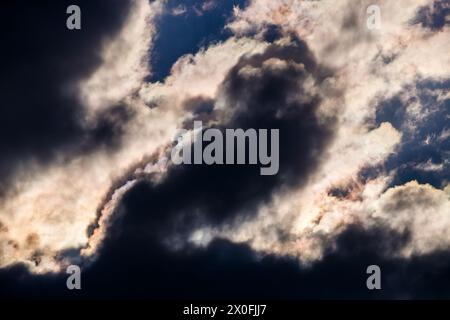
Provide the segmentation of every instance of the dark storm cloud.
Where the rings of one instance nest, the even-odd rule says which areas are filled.
[[[434,31],[438,31],[442,29],[446,25],[450,25],[450,3],[446,0],[435,0],[432,6],[429,5],[421,7],[412,21],[413,24],[419,24],[423,27]]]
[[[65,1],[2,1],[0,12],[0,41],[2,48],[0,55],[1,70],[0,75],[0,148],[1,152],[0,167],[1,191],[5,188],[6,182],[15,169],[31,158],[44,162],[51,161],[59,150],[72,151],[79,149],[83,152],[98,144],[108,144],[114,140],[115,134],[119,129],[110,119],[118,116],[120,105],[103,118],[98,119],[98,125],[85,130],[80,121],[82,114],[82,107],[76,97],[72,86],[79,80],[89,75],[101,62],[100,51],[103,41],[112,37],[120,28],[129,10],[130,1],[108,1],[104,0],[92,1]],[[81,6],[82,30],[71,31],[66,28],[66,9],[71,3]]]
[[[213,126],[223,131],[227,128],[279,129],[280,134],[279,153],[279,173],[272,176],[261,176],[259,165],[186,165],[172,166],[163,181],[159,183],[141,182],[125,196],[122,205],[124,213],[108,233],[131,232],[161,238],[190,231],[200,224],[219,224],[229,222],[237,216],[250,216],[255,214],[258,206],[271,200],[272,194],[281,188],[297,187],[305,183],[320,161],[321,153],[331,138],[333,131],[333,120],[319,120],[317,114],[320,98],[307,92],[302,92],[302,85],[306,78],[312,75],[319,84],[326,73],[315,61],[304,43],[299,41],[291,45],[284,47],[272,45],[264,53],[241,59],[231,70],[222,84],[222,88],[227,98],[227,112],[232,112],[232,116],[219,126]],[[196,110],[195,114],[198,119],[210,118],[210,109],[212,102],[201,99],[188,101],[186,108]],[[288,63],[283,67],[269,67],[274,57]],[[242,74],[241,70],[249,67],[257,68],[258,73],[250,76]],[[303,68],[293,63],[304,63]],[[296,99],[301,95],[303,100]]]
[[[319,119],[317,113],[321,98],[303,90],[304,81],[311,75],[318,86],[329,72],[317,64],[305,44],[298,40],[293,40],[292,44],[285,46],[271,45],[263,53],[243,58],[231,69],[222,84],[222,90],[227,99],[227,113],[231,111],[232,117],[226,117],[218,111],[211,111],[212,101],[200,98],[187,101],[185,107],[198,118],[217,112],[217,119],[227,120],[216,128],[268,129],[275,128],[280,130],[280,165],[278,175],[261,177],[258,165],[186,165],[172,166],[162,181],[157,183],[146,181],[140,182],[127,193],[118,208],[94,263],[86,268],[85,277],[87,282],[91,282],[87,295],[117,297],[126,292],[127,296],[179,297],[200,296],[214,292],[216,296],[226,296],[248,284],[250,289],[236,294],[244,296],[257,293],[256,289],[263,285],[262,280],[281,268],[280,289],[285,286],[290,276],[299,272],[297,263],[288,258],[270,257],[261,262],[247,246],[236,245],[223,240],[214,241],[206,249],[186,247],[181,252],[169,247],[177,244],[178,237],[183,238],[198,225],[218,225],[229,222],[234,218],[254,215],[259,205],[269,201],[273,193],[281,188],[298,187],[304,183],[320,161],[321,152],[333,136],[333,119]],[[248,74],[242,73],[247,68],[253,68],[259,72]],[[230,282],[233,270],[237,270],[236,280]],[[147,289],[147,281],[152,282],[152,290]],[[262,296],[267,295],[271,291],[263,291]]]
[[[227,120],[218,128],[249,128],[280,129],[280,161],[278,175],[261,176],[258,165],[188,165],[172,166],[160,183],[141,182],[127,193],[116,211],[116,216],[107,231],[106,238],[98,253],[97,259],[84,271],[86,294],[97,296],[135,295],[140,296],[200,296],[213,290],[218,295],[229,295],[242,280],[253,287],[240,293],[245,296],[260,286],[258,282],[276,272],[280,267],[286,271],[277,276],[283,282],[298,271],[298,265],[289,259],[272,257],[260,262],[248,247],[236,245],[221,240],[215,241],[205,249],[191,248],[178,252],[168,248],[165,241],[174,241],[200,224],[219,224],[230,222],[233,218],[254,215],[259,205],[270,200],[273,193],[281,188],[297,187],[304,183],[320,161],[321,154],[333,134],[333,120],[319,119],[317,113],[321,98],[303,90],[304,80],[312,76],[318,86],[327,73],[315,60],[304,43],[297,40],[287,46],[271,45],[261,54],[243,58],[231,70],[222,84],[222,90],[227,98],[227,109],[233,115],[226,117],[218,111],[217,118]],[[211,112],[212,101],[198,98],[188,101],[185,106],[198,117]],[[25,280],[25,287],[39,281],[46,282],[45,277],[31,278],[19,265],[3,274],[10,273]],[[50,295],[60,283],[61,278],[47,278]],[[252,67],[259,72],[249,74],[242,73],[243,69]],[[233,270],[237,270],[236,280],[230,282]],[[147,281],[152,282],[152,290],[148,290]]]
[[[176,239],[176,235],[183,235],[201,223],[220,225],[238,217],[252,216],[260,204],[270,200],[273,193],[281,188],[299,187],[306,181],[319,162],[325,147],[333,136],[333,119],[319,123],[316,113],[321,98],[301,90],[304,80],[311,75],[319,84],[330,72],[317,64],[303,42],[298,41],[293,45],[284,48],[272,44],[264,53],[241,59],[228,75],[222,86],[233,115],[218,128],[276,128],[280,130],[280,170],[276,176],[260,176],[259,166],[219,166],[185,165],[172,167],[165,178],[159,183],[141,182],[128,193],[117,210],[116,216],[96,259],[91,265],[82,266],[82,290],[69,291],[66,287],[66,275],[32,275],[22,264],[0,270],[0,297],[5,298],[190,298],[291,298],[449,298],[450,291],[446,283],[450,276],[450,255],[443,251],[410,259],[394,258],[390,253],[397,252],[409,242],[409,232],[399,234],[384,227],[365,230],[352,225],[333,241],[333,248],[325,249],[324,258],[309,267],[300,266],[296,259],[283,256],[258,254],[245,244],[236,244],[218,238],[203,248],[186,245],[180,252],[169,249],[163,241]],[[66,131],[60,138],[29,153],[34,154],[39,151],[48,158],[51,151],[70,144],[84,145],[77,140],[79,129],[76,120],[79,115],[75,112],[54,118],[75,121],[73,131]],[[198,97],[187,102],[185,108],[193,113],[195,118],[205,121],[220,120],[223,116],[212,109],[214,101]],[[110,128],[116,122],[114,117],[128,117],[119,106],[109,115],[92,140],[102,141],[118,129]],[[366,267],[373,264],[380,265],[382,272],[382,291],[369,291],[366,287]],[[396,128],[401,128],[404,122],[404,114],[390,116],[390,112],[376,115],[379,122],[394,120]],[[289,63],[280,69],[267,66],[273,57]],[[240,71],[246,67],[255,68],[259,73],[245,75]],[[337,196],[346,197],[345,189],[329,191]],[[72,251],[64,253],[65,257],[76,256],[77,252]],[[303,63],[304,69],[296,67],[292,62]],[[304,97],[302,101],[291,99],[294,95]],[[399,197],[394,204],[402,204]],[[48,132],[59,132],[51,127]],[[88,70],[95,68],[96,62]]]
[[[295,259],[281,256],[257,254],[247,246],[216,239],[204,248],[185,246],[182,251],[171,250],[160,240],[191,230],[199,217],[212,224],[221,224],[238,215],[254,213],[257,205],[269,199],[271,194],[279,187],[298,186],[306,179],[320,157],[320,152],[332,135],[330,124],[320,125],[314,113],[319,102],[314,96],[304,105],[287,98],[297,92],[306,75],[311,74],[319,81],[327,74],[316,63],[302,42],[286,48],[272,45],[262,54],[244,58],[230,71],[222,86],[234,115],[222,127],[235,128],[280,128],[280,170],[278,176],[260,176],[257,168],[242,166],[215,166],[189,165],[172,167],[161,183],[142,182],[128,193],[117,211],[117,217],[110,228],[96,261],[85,269],[83,277],[84,291],[70,292],[64,289],[64,277],[50,279],[47,294],[62,297],[104,297],[197,298],[445,298],[450,296],[450,291],[443,280],[450,278],[450,254],[441,251],[410,258],[395,257],[394,253],[408,245],[410,238],[408,231],[398,233],[381,224],[369,230],[351,226],[333,241],[333,248],[326,249],[322,260],[316,262],[310,267],[301,266]],[[379,265],[382,271],[382,291],[371,291],[366,288],[366,267],[373,264]],[[212,101],[199,98],[191,100],[185,105],[197,118],[211,114]],[[283,69],[272,69],[263,65],[275,57],[285,61],[303,62],[305,66],[303,71],[289,65]],[[16,291],[17,296],[23,296],[40,277],[32,279]],[[249,76],[239,72],[245,67],[255,67],[259,72]],[[2,273],[4,278],[8,272],[29,276],[18,266]],[[402,201],[400,193],[392,205],[400,205]],[[389,117],[378,114],[378,121],[387,121]],[[403,120],[399,119],[398,124],[400,129]]]
[[[400,234],[384,229],[363,230],[355,226],[351,226],[335,240],[335,250],[327,251],[323,260],[317,262],[309,268],[300,266],[294,259],[272,255],[260,256],[245,245],[241,245],[218,239],[203,249],[188,249],[174,253],[155,242],[150,242],[143,234],[124,232],[108,239],[101,258],[93,266],[82,270],[82,290],[66,290],[66,275],[44,276],[31,275],[20,265],[0,271],[0,297],[17,298],[57,298],[61,299],[82,298],[200,298],[208,299],[221,298],[235,299],[246,298],[258,299],[262,298],[283,299],[304,298],[367,299],[408,298],[450,298],[450,291],[448,285],[450,278],[450,254],[441,251],[408,259],[387,258],[385,253],[396,248],[402,248],[408,240],[408,233]],[[366,267],[374,263],[381,268],[381,290],[368,290],[366,286]]]
[[[450,99],[439,100],[439,93],[447,93],[450,89],[450,80],[440,81],[424,80],[406,87],[402,92],[388,100],[383,102],[376,114],[376,124],[387,121],[402,133],[402,140],[398,151],[390,156],[386,162],[385,167],[389,170],[397,169],[392,185],[400,185],[412,180],[416,180],[420,183],[428,183],[440,189],[442,184],[450,179],[448,156],[450,149],[450,138],[444,134],[450,128],[448,120],[450,116]],[[412,119],[407,109],[418,102],[423,108],[419,116],[424,119]],[[427,163],[437,165],[442,165],[443,170],[426,170],[422,165]],[[410,92],[417,92],[417,94],[411,95],[406,100],[401,97]]]

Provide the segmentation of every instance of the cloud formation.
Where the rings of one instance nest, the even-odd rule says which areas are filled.
[[[404,274],[423,272],[440,257],[450,266],[448,159],[449,151],[448,117],[450,72],[448,7],[445,1],[379,1],[382,20],[378,31],[366,28],[368,1],[251,0],[245,8],[234,7],[232,19],[223,27],[232,33],[228,39],[207,44],[195,53],[180,55],[163,81],[150,81],[153,42],[158,35],[157,22],[163,15],[184,16],[186,7],[170,7],[163,1],[134,1],[113,5],[103,27],[92,26],[89,41],[72,38],[66,41],[80,41],[81,57],[67,56],[71,77],[60,71],[45,73],[51,61],[39,56],[39,74],[50,74],[45,87],[30,87],[31,97],[43,103],[36,106],[36,121],[12,140],[0,141],[8,156],[1,162],[0,173],[6,182],[2,184],[0,204],[0,268],[8,268],[0,278],[26,276],[31,284],[37,281],[31,273],[46,273],[39,278],[50,283],[49,295],[58,294],[59,271],[72,262],[87,268],[87,281],[96,285],[89,296],[114,296],[105,268],[118,280],[115,285],[138,296],[189,296],[179,288],[191,288],[191,296],[211,294],[205,283],[214,282],[226,296],[230,294],[234,267],[241,272],[235,281],[250,278],[253,285],[270,274],[286,286],[286,297],[301,297],[305,294],[293,286],[318,284],[313,297],[333,296],[322,291],[328,281],[338,287],[350,289],[349,296],[365,294],[351,283],[325,277],[333,267],[348,277],[375,261],[405,273],[393,277],[385,297],[422,296],[419,289],[428,287],[420,275],[409,285]],[[193,120],[202,120],[205,126],[219,128],[276,128],[280,130],[280,171],[276,176],[260,176],[258,166],[175,166],[168,160],[173,138],[178,128],[192,129]],[[22,119],[20,109],[29,101],[16,93],[27,73],[16,66],[8,70],[14,76],[4,102],[18,107],[4,111],[7,119]],[[123,273],[140,275],[150,268],[149,280],[156,290],[150,293],[136,290]],[[271,297],[270,290],[280,290],[275,281],[264,292],[248,288],[241,296]],[[200,16],[215,10],[217,2],[210,1],[194,5]],[[64,42],[62,48],[48,47],[59,62],[61,52],[70,52]],[[182,272],[181,282],[170,281],[170,275]],[[223,280],[213,280],[215,267],[223,274]],[[25,285],[16,294],[35,294]],[[199,289],[193,289],[191,280],[201,278]],[[23,48],[18,43],[9,43],[19,53]],[[51,21],[42,36],[53,26]]]

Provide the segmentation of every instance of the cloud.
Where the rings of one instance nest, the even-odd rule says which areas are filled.
[[[408,256],[413,255],[419,255],[441,250],[447,250],[450,246],[450,242],[447,236],[450,226],[446,213],[450,204],[450,190],[448,186],[443,190],[436,189],[429,185],[421,185],[414,181],[410,181],[404,185],[395,187],[388,190],[382,194],[377,205],[378,212],[373,213],[374,218],[380,218],[393,229],[401,232],[408,231],[410,235],[410,239],[406,246],[401,250],[401,254]]]
[[[448,277],[450,258],[447,251],[439,251],[407,259],[386,257],[382,254],[392,248],[401,247],[407,236],[382,228],[366,230],[354,225],[337,237],[334,250],[325,255],[324,259],[316,262],[313,267],[305,267],[289,257],[270,254],[261,256],[244,244],[236,244],[225,240],[217,239],[204,249],[189,247],[175,254],[154,242],[142,241],[142,233],[118,233],[107,239],[102,257],[90,268],[83,269],[83,290],[67,290],[65,286],[66,274],[31,275],[21,266],[0,270],[0,298],[74,299],[78,298],[154,298],[185,299],[202,298],[231,299],[327,299],[331,298],[352,299],[362,299],[445,298],[449,296],[447,288],[442,279]],[[381,265],[382,277],[382,290],[367,290],[365,285],[367,277],[366,267],[373,264]],[[434,266],[430,273],[430,265]]]
[[[321,86],[327,70],[323,70],[310,55],[304,43],[295,41],[281,45],[277,44],[268,46],[262,53],[242,57],[236,65],[229,71],[221,85],[213,111],[220,124],[217,128],[279,128],[281,133],[280,140],[280,169],[277,175],[269,177],[259,175],[259,167],[191,165],[170,166],[161,181],[156,183],[142,182],[129,191],[120,207],[120,228],[135,227],[144,228],[149,236],[169,243],[187,232],[200,225],[219,225],[238,216],[251,216],[258,206],[270,200],[271,195],[276,189],[289,188],[304,184],[310,174],[320,161],[320,155],[331,138],[333,131],[333,117],[323,118],[317,113],[321,98],[307,91],[304,87]],[[300,146],[294,143],[299,136],[303,138]],[[115,226],[106,235],[113,234]],[[177,202],[169,201],[172,197],[176,198]],[[151,215],[147,214],[150,207]],[[249,68],[254,71],[248,73]]]
[[[101,52],[102,64],[90,77],[79,84],[80,95],[83,102],[83,105],[87,107],[87,117],[91,116],[97,113],[130,95],[139,89],[144,79],[149,73],[147,58],[156,31],[152,22],[156,17],[162,13],[163,7],[163,2],[159,1],[153,1],[150,5],[144,1],[134,1],[134,5],[125,22],[124,27],[112,40],[104,44]]]
[[[150,71],[144,62],[149,52],[147,46],[151,46],[152,21],[161,10],[161,4],[156,2],[151,5],[144,1],[132,2],[128,14],[122,17],[123,29],[113,36],[106,37],[101,46],[89,53],[95,57],[99,51],[98,64],[83,75],[73,80],[66,80],[69,88],[79,87],[81,91],[76,90],[71,92],[80,94],[79,99],[75,97],[77,116],[77,130],[73,137],[81,140],[76,145],[78,153],[70,152],[73,142],[69,142],[55,150],[52,161],[40,162],[32,160],[23,163],[21,170],[14,174],[11,184],[5,187],[4,194],[0,201],[1,220],[5,230],[0,237],[0,263],[3,267],[16,263],[24,263],[34,272],[57,272],[70,261],[60,254],[68,250],[82,250],[85,258],[95,253],[96,247],[104,237],[102,232],[108,223],[110,216],[123,195],[138,179],[150,174],[151,162],[158,163],[158,157],[163,155],[178,126],[190,113],[181,107],[183,100],[188,98],[189,93],[202,96],[214,95],[215,88],[223,79],[226,73],[243,54],[261,51],[264,46],[255,41],[231,40],[223,44],[198,53],[191,61],[182,59],[164,84],[147,85],[142,77]],[[29,235],[35,235],[39,240],[33,248],[26,246]],[[166,102],[160,102],[157,97],[163,97],[153,88],[162,87],[167,96]],[[156,96],[158,108],[154,109],[147,107]],[[124,73],[124,65],[132,67],[130,73]],[[155,171],[164,171],[164,165],[160,165]],[[203,83],[211,86],[193,88]],[[205,71],[210,76],[209,80],[204,79]],[[90,19],[84,20],[88,28]],[[215,71],[208,67],[214,65]],[[91,15],[95,12],[86,10]]]
[[[171,14],[175,16],[178,16],[183,15],[187,12],[187,8],[183,5],[179,5],[175,7],[171,10]]]
[[[116,136],[114,126],[106,120],[108,115],[99,118],[97,123],[86,129],[81,121],[83,110],[77,96],[71,89],[72,85],[88,75],[101,64],[101,58],[97,53],[100,44],[120,30],[130,6],[130,1],[109,3],[102,1],[91,2],[78,1],[85,10],[83,21],[85,28],[77,32],[72,32],[65,27],[65,14],[67,6],[72,3],[64,0],[55,5],[46,0],[39,5],[27,4],[13,3],[6,5],[1,14],[2,28],[1,41],[8,50],[2,54],[1,94],[3,107],[0,112],[0,147],[2,151],[2,158],[0,162],[0,192],[6,192],[16,173],[34,161],[43,164],[49,163],[58,158],[61,149],[67,154],[76,154],[93,147],[114,144]],[[39,27],[35,27],[36,17],[41,17]],[[97,15],[103,15],[102,21],[98,20]],[[22,12],[19,20],[17,12]],[[101,132],[110,132],[103,136]]]
[[[221,229],[200,229],[193,233],[193,241],[203,245],[219,234],[235,241],[250,243],[252,247],[263,252],[293,255],[307,264],[323,258],[328,244],[333,243],[333,238],[354,224],[364,224],[371,220],[369,213],[384,195],[384,191],[389,189],[402,162],[391,162],[397,153],[407,147],[406,140],[412,137],[416,142],[419,128],[431,128],[431,123],[436,123],[436,117],[422,125],[422,119],[427,117],[422,110],[439,106],[435,100],[426,103],[417,99],[410,105],[404,100],[398,104],[409,107],[409,115],[398,114],[400,121],[411,124],[408,132],[397,126],[392,118],[377,118],[377,113],[384,108],[385,101],[402,93],[408,96],[414,95],[410,88],[415,86],[419,79],[436,79],[437,83],[446,79],[450,74],[448,56],[443,55],[443,47],[449,43],[442,38],[449,35],[446,27],[440,32],[432,32],[417,25],[412,27],[409,21],[426,2],[422,1],[402,3],[381,2],[382,28],[374,33],[365,27],[367,2],[360,2],[350,10],[347,2],[283,1],[253,1],[245,10],[235,9],[235,19],[227,26],[239,35],[252,34],[258,37],[273,25],[278,25],[283,33],[295,32],[307,43],[317,60],[335,71],[328,81],[328,87],[341,93],[332,99],[325,99],[320,108],[324,113],[339,110],[335,136],[324,155],[324,159],[306,186],[290,192],[277,194],[271,203],[261,208],[255,219],[245,219]],[[428,64],[426,50],[434,51],[437,63]],[[344,200],[329,195],[330,190],[339,190],[345,194]],[[437,95],[445,101],[446,89]],[[416,243],[411,250],[419,250],[420,245]],[[443,180],[443,189],[449,183]],[[443,215],[439,208],[437,215]],[[441,127],[434,131],[439,134]]]
[[[420,289],[435,290],[440,284],[437,276],[428,284],[422,274],[442,258],[438,275],[446,276],[448,263],[448,228],[449,186],[444,173],[439,179],[431,177],[430,164],[446,169],[448,152],[447,113],[450,68],[449,25],[442,21],[447,7],[439,1],[432,9],[428,0],[401,2],[381,1],[382,29],[374,31],[365,28],[367,1],[264,1],[251,1],[245,9],[234,8],[234,17],[227,26],[235,35],[177,59],[164,81],[146,82],[152,70],[146,63],[158,32],[155,21],[165,8],[162,2],[133,1],[122,18],[108,26],[107,36],[99,31],[100,45],[85,54],[96,61],[65,82],[70,90],[78,87],[74,114],[67,117],[69,126],[62,142],[52,140],[51,147],[29,151],[43,153],[45,161],[28,161],[13,175],[14,181],[5,187],[0,203],[0,267],[0,279],[27,278],[26,283],[13,292],[33,296],[33,284],[43,281],[50,285],[48,295],[59,295],[59,273],[32,277],[21,263],[33,273],[57,272],[73,261],[86,267],[86,281],[92,284],[88,297],[114,297],[119,287],[132,296],[203,297],[210,294],[228,298],[238,284],[241,297],[273,297],[273,292],[284,292],[287,297],[335,297],[343,291],[350,297],[373,297],[358,281],[348,281],[351,275],[363,273],[368,264],[379,263],[388,268],[386,297],[424,297]],[[174,165],[167,159],[177,127],[189,128],[194,119],[201,119],[208,128],[280,128],[280,169],[277,176],[259,176],[259,167]],[[145,274],[144,284],[152,284],[153,292],[135,284]],[[423,172],[424,178],[411,175],[410,167]],[[264,279],[273,279],[264,289],[257,284]],[[9,280],[6,288],[15,287],[15,280]],[[61,113],[51,111],[56,119],[62,119]],[[446,290],[436,292],[440,296],[448,295]],[[342,276],[332,276],[337,269]]]
[[[67,73],[48,72],[46,62],[58,65],[59,58],[72,52],[64,41],[65,37],[76,47],[78,36],[49,22],[49,27],[62,31],[63,53],[51,46],[55,59],[45,57],[40,60],[45,70],[34,69],[36,73],[58,77],[49,81],[37,80],[37,85],[43,85],[42,89],[31,87],[33,91],[45,98],[38,98],[28,106],[21,103],[19,95],[8,110],[23,107],[39,114],[37,118],[27,115],[25,119],[36,121],[36,137],[28,127],[27,140],[32,148],[37,147],[38,152],[32,151],[29,160],[22,154],[6,153],[13,159],[19,158],[20,170],[14,174],[0,201],[2,223],[9,229],[0,238],[1,255],[0,264],[4,266],[23,261],[36,272],[58,271],[61,266],[58,256],[59,251],[85,246],[88,240],[87,227],[95,220],[97,211],[113,185],[131,166],[139,164],[146,156],[155,152],[159,145],[151,140],[161,135],[168,139],[170,127],[165,126],[161,120],[171,115],[152,116],[145,105],[132,104],[129,100],[133,88],[141,83],[143,75],[147,72],[147,66],[141,63],[148,53],[145,47],[150,44],[151,30],[145,26],[157,12],[157,2],[151,5],[144,1],[136,1],[112,6],[102,2],[93,5],[85,4],[84,29],[89,29],[89,42],[80,48],[81,52],[65,62],[69,64]],[[105,18],[102,29],[93,22],[92,17],[103,11]],[[77,97],[78,90],[74,90],[77,83],[81,83],[81,88],[89,88],[89,99],[84,93]],[[39,240],[33,247],[27,246],[27,240],[31,234]],[[36,139],[38,145],[47,138],[51,148],[35,146],[32,139]],[[140,129],[140,138],[136,139],[134,129],[144,124],[147,131]],[[106,89],[98,87],[98,80],[109,85]],[[35,156],[44,151],[45,161],[41,161]],[[96,62],[85,66],[78,63],[91,60]],[[44,117],[42,122],[49,128],[41,129],[40,117]],[[125,75],[122,68],[133,66]],[[127,33],[127,39],[120,29],[121,25]],[[53,146],[53,140],[63,140]],[[65,98],[64,92],[69,92],[71,96]],[[37,98],[30,94],[29,99]],[[49,119],[55,122],[48,124]],[[96,43],[103,44],[103,48]]]

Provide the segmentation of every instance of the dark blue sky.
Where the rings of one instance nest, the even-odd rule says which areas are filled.
[[[204,47],[213,42],[218,42],[226,39],[231,35],[230,31],[223,29],[231,15],[234,6],[245,7],[247,0],[216,0],[209,10],[202,10],[202,6],[209,1],[199,0],[175,0],[168,3],[168,8],[165,14],[159,19],[157,28],[158,32],[151,55],[151,68],[154,74],[148,78],[149,81],[162,81],[169,73],[172,66],[178,59],[181,55],[197,52],[199,48]],[[185,8],[185,13],[178,15],[171,14],[175,8]]]
[[[389,122],[402,133],[402,140],[399,149],[386,161],[386,170],[397,170],[394,178],[393,185],[401,185],[412,180],[416,180],[420,183],[428,183],[440,189],[443,184],[450,179],[450,171],[448,167],[448,156],[450,152],[450,138],[440,138],[445,130],[449,128],[450,110],[450,100],[439,100],[437,94],[432,93],[435,89],[442,91],[450,90],[450,81],[437,81],[423,80],[404,90],[416,91],[418,95],[413,95],[406,103],[401,100],[399,95],[387,100],[377,112],[376,123]],[[407,114],[408,105],[418,103],[423,107],[424,119],[414,121],[415,131],[410,131],[408,122],[410,118]],[[416,166],[428,162],[438,165],[443,164],[443,170],[423,170]]]

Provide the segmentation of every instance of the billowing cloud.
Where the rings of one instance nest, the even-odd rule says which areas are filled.
[[[378,1],[381,14],[380,29],[367,28],[369,1],[251,0],[245,8],[235,7],[232,18],[224,28],[233,33],[226,39],[208,44],[196,52],[179,56],[164,80],[150,82],[153,41],[158,36],[157,21],[168,9],[164,1],[136,1],[130,1],[127,12],[91,55],[98,59],[67,82],[65,88],[74,100],[74,114],[69,116],[70,132],[63,143],[54,140],[43,161],[31,156],[2,188],[0,203],[0,267],[12,267],[12,273],[27,274],[18,264],[22,263],[33,273],[59,272],[68,263],[79,263],[86,267],[89,281],[105,285],[107,278],[100,275],[107,265],[115,275],[121,275],[128,267],[138,274],[151,264],[153,282],[165,296],[180,285],[168,280],[169,274],[185,266],[186,279],[203,271],[208,282],[212,271],[203,265],[207,262],[219,263],[218,252],[225,252],[231,268],[221,267],[225,281],[217,284],[226,289],[234,265],[248,278],[247,264],[259,272],[252,279],[257,280],[275,271],[306,281],[307,276],[320,277],[332,266],[353,269],[374,259],[396,268],[404,261],[422,271],[440,255],[449,261],[446,253],[450,247],[448,211],[450,198],[447,173],[449,149],[448,119],[450,66],[448,7],[444,1]],[[194,120],[202,120],[206,128],[276,128],[280,130],[280,169],[276,176],[261,176],[256,166],[173,165],[169,159],[173,138],[178,128],[190,128]],[[199,15],[206,15],[218,6],[214,0],[194,6]],[[388,292],[395,298],[417,288],[404,286],[404,279],[398,276],[399,288]],[[188,9],[178,6],[169,10],[171,17],[182,17]],[[107,286],[94,288],[93,297],[108,292]],[[349,259],[352,243],[356,243],[354,260]],[[119,285],[130,290],[130,286],[122,278]],[[296,297],[302,294],[290,287],[290,293]]]
[[[51,163],[34,161],[27,162],[14,177],[14,182],[0,202],[3,223],[8,231],[1,235],[1,253],[0,264],[4,266],[18,262],[25,262],[36,271],[58,270],[60,266],[57,261],[58,251],[85,246],[88,239],[87,226],[95,220],[97,210],[113,185],[133,165],[137,164],[155,151],[158,145],[158,135],[170,140],[169,129],[161,119],[171,115],[163,115],[156,120],[147,108],[125,101],[137,90],[148,70],[145,62],[152,36],[151,19],[158,15],[160,2],[150,4],[144,1],[132,1],[130,5],[128,17],[123,18],[123,28],[114,36],[103,41],[103,47],[98,48],[101,58],[92,73],[79,78],[81,91],[77,90],[75,81],[68,83],[66,88],[54,88],[58,92],[65,90],[80,92],[77,101],[78,112],[77,125],[83,137],[77,147],[78,153],[68,153],[69,147],[62,147],[55,151],[55,158]],[[98,143],[94,147],[90,146],[92,140],[105,138],[110,139],[111,134],[117,138],[109,145],[102,145]],[[140,131],[139,139],[133,132],[138,125],[147,128]],[[86,28],[90,27],[88,20],[83,20]],[[30,236],[33,240],[31,244],[27,244]],[[85,7],[88,16],[90,8]]]
[[[428,4],[422,1],[403,3],[380,2],[382,28],[371,32],[365,25],[368,16],[365,10],[370,2],[361,2],[355,7],[344,2],[286,1],[254,1],[244,10],[235,9],[235,19],[228,26],[237,33],[262,35],[272,25],[277,25],[285,32],[294,32],[303,38],[320,61],[335,70],[333,77],[328,80],[332,89],[342,91],[342,96],[323,103],[323,110],[340,110],[336,135],[315,175],[305,187],[291,193],[280,193],[268,207],[262,208],[257,219],[237,223],[219,230],[211,229],[198,230],[193,234],[192,241],[203,244],[218,234],[234,240],[249,243],[260,250],[293,255],[308,263],[323,257],[323,253],[334,237],[351,225],[374,225],[373,208],[392,191],[390,187],[403,163],[396,162],[392,166],[393,156],[412,141],[419,139],[418,131],[431,114],[433,120],[426,122],[426,128],[431,128],[431,123],[438,123],[434,114],[445,117],[448,87],[434,85],[433,101],[413,89],[417,80],[433,78],[440,82],[449,77],[449,58],[441,48],[449,43],[442,38],[448,37],[448,29],[443,28],[440,32],[433,32],[416,24],[412,24],[411,19]],[[408,114],[400,117],[404,127],[391,124],[379,116],[385,105],[385,101],[399,95],[417,98],[404,98],[400,105],[407,106]],[[433,211],[442,216],[448,200],[443,194]],[[394,213],[385,206],[380,213],[388,222]],[[410,252],[422,252],[421,244],[412,239]],[[436,52],[432,64],[427,63],[427,49]],[[435,134],[445,129],[445,124],[440,124]],[[437,241],[446,246],[446,238],[442,237]],[[442,184],[444,189],[448,182],[444,180]],[[418,236],[420,231],[410,231]],[[389,161],[388,167],[384,167],[385,161]],[[432,218],[425,223],[433,224]],[[336,197],[333,193],[345,196]]]
[[[147,175],[152,171],[146,163],[151,160],[159,163],[157,171],[164,170],[163,162],[158,162],[158,158],[172,140],[178,126],[189,113],[181,107],[182,101],[192,96],[214,96],[215,91],[227,72],[243,54],[261,51],[264,45],[257,42],[231,39],[220,48],[212,47],[189,58],[180,59],[169,78],[162,84],[147,84],[142,81],[150,71],[146,63],[154,33],[152,20],[163,10],[161,2],[134,1],[128,15],[124,20],[124,27],[116,36],[104,41],[102,47],[98,49],[102,58],[97,68],[89,75],[81,79],[77,86],[72,83],[67,84],[79,94],[80,108],[79,122],[80,132],[86,131],[80,146],[82,153],[77,154],[69,153],[65,149],[58,151],[56,159],[50,164],[32,161],[14,176],[14,181],[0,201],[2,214],[1,222],[5,231],[1,235],[1,249],[0,265],[6,266],[23,261],[35,272],[57,271],[68,262],[59,253],[69,249],[80,249],[86,246],[83,255],[94,254],[96,246],[102,238],[103,227],[123,194],[135,183],[137,178]],[[112,135],[116,137],[110,145],[90,146],[91,140]],[[30,237],[34,239],[31,246],[27,244]],[[151,109],[155,102],[160,108]],[[206,80],[205,73],[211,78]]]

